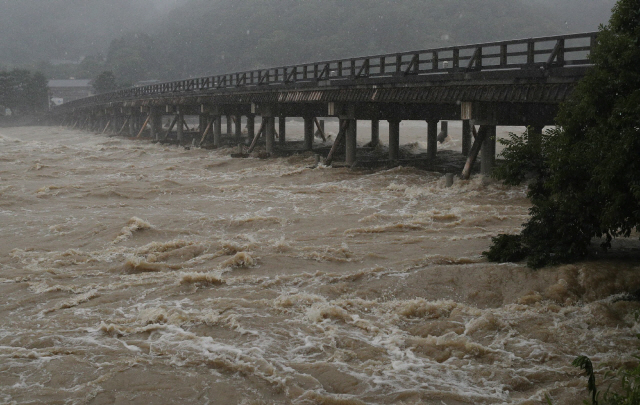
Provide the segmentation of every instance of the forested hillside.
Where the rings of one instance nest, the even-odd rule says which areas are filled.
[[[53,59],[76,60],[84,56],[100,53],[104,53],[112,40],[130,31],[143,29],[152,26],[153,21],[161,18],[169,5],[180,4],[185,0],[4,0],[0,0],[0,66],[9,67],[36,63]]]
[[[0,0],[0,68],[26,67],[41,71],[50,78],[94,78],[103,71],[112,71],[121,87],[143,80],[166,80],[302,62],[468,43],[596,30],[598,22],[605,22],[609,17],[613,0],[83,0]],[[78,60],[85,56],[84,62],[78,65],[57,65],[49,63],[52,59]]]
[[[184,6],[170,13],[156,31],[155,37],[162,49],[162,62],[174,76],[196,75],[318,60],[476,42],[562,33],[566,31],[560,19],[550,15],[541,7],[528,6],[526,2],[517,0],[307,0],[274,0],[266,1],[244,0],[192,0]]]

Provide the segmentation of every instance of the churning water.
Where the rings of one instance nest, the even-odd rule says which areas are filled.
[[[310,154],[267,160],[229,158],[231,150],[192,150],[61,129],[37,127],[0,130],[0,403],[20,404],[540,404],[548,393],[557,404],[579,404],[586,395],[586,380],[569,364],[577,354],[589,354],[597,364],[621,365],[636,351],[640,326],[634,318],[639,303],[616,300],[616,294],[639,288],[638,265],[611,260],[532,272],[520,264],[496,265],[480,257],[494,234],[517,231],[529,211],[524,189],[484,183],[478,177],[447,188],[441,175],[405,168],[366,172],[316,167]]]

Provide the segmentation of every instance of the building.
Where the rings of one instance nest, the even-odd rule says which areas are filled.
[[[94,95],[95,92],[91,83],[91,80],[85,79],[80,80],[74,79],[70,79],[66,80],[52,80],[48,81],[50,105],[58,105],[67,102]]]

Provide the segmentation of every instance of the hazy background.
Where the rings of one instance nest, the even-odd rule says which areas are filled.
[[[0,70],[21,67],[42,71],[49,79],[75,78],[93,78],[103,70],[112,70],[122,85],[150,79],[164,80],[308,61],[458,44],[596,30],[599,24],[608,21],[615,0],[303,0],[0,0]]]

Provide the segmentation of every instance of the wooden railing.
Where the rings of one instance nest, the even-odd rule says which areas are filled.
[[[227,89],[267,88],[271,86],[284,86],[298,83],[337,84],[341,81],[363,81],[384,78],[394,78],[401,80],[408,77],[450,74],[475,71],[528,69],[545,69],[576,66],[586,66],[590,64],[588,57],[595,43],[597,32],[504,41],[362,57],[286,66],[189,79],[130,88],[89,97],[63,104],[59,109],[78,108],[157,95],[177,94],[195,92],[206,92]]]

